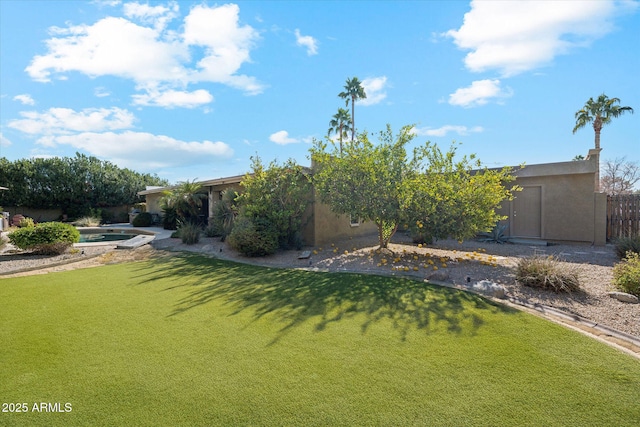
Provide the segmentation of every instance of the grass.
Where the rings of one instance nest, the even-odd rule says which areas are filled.
[[[640,364],[636,359],[584,336],[525,313],[509,309],[470,294],[403,279],[349,274],[333,274],[259,268],[184,254],[161,259],[46,275],[0,280],[0,396],[3,402],[53,402],[73,405],[70,413],[0,413],[0,425],[139,425],[322,425],[634,425],[639,418]]]

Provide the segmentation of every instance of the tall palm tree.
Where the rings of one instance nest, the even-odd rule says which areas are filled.
[[[352,79],[347,79],[346,83],[344,87],[344,91],[339,93],[338,96],[346,100],[346,106],[348,106],[351,101],[352,110],[351,115],[351,132],[352,134],[351,139],[353,143],[355,135],[355,115],[354,106],[356,101],[360,99],[364,99],[367,97],[362,84],[357,77],[350,78]]]
[[[330,122],[330,127],[328,131],[329,137],[332,133],[338,135],[340,144],[340,152],[342,152],[343,144],[343,137],[347,137],[349,132],[351,131],[351,117],[348,110],[343,108],[339,108],[337,113],[332,116],[332,120]]]
[[[618,105],[620,102],[620,98],[609,98],[603,93],[595,101],[591,97],[581,109],[575,113],[576,124],[573,130],[574,135],[580,129],[591,123],[595,132],[595,149],[600,151],[600,135],[602,127],[621,115],[627,112],[633,113],[633,108],[626,106],[622,107]]]

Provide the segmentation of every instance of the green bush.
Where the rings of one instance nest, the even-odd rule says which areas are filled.
[[[214,222],[210,222],[204,230],[204,233],[206,237],[219,237],[223,236],[223,233],[219,226]]]
[[[613,285],[618,289],[624,292],[640,297],[640,253],[629,251],[620,263],[615,265],[613,271]]]
[[[555,292],[568,292],[575,291],[580,289],[579,278],[576,270],[560,264],[560,260],[553,256],[532,256],[530,257],[522,258],[518,263],[516,270],[516,279],[517,283],[526,286],[552,290]]]
[[[640,236],[636,236],[634,237],[625,237],[616,239],[615,244],[615,249],[618,256],[621,259],[625,257],[629,251],[633,252],[637,254],[640,253]]]
[[[137,215],[133,218],[132,225],[135,227],[149,227],[152,225],[153,219],[151,214],[147,212],[142,212]]]
[[[21,219],[18,225],[18,227],[23,228],[34,227],[35,225],[35,223],[33,219],[28,217],[25,217]]]
[[[33,227],[20,228],[13,232],[9,236],[9,241],[18,248],[25,250],[30,250],[34,253],[52,255],[61,254],[74,243],[79,241],[80,235],[77,229],[71,225],[58,222],[39,223]]]
[[[245,256],[253,257],[269,255],[275,253],[278,248],[278,235],[266,223],[262,222],[255,223],[246,217],[240,217],[236,220],[232,230],[228,237],[228,241],[231,246]]]
[[[181,239],[182,243],[192,245],[190,244],[195,244],[199,242],[200,238],[201,229],[198,225],[191,223],[187,222],[187,223],[182,224],[178,230],[179,236]]]

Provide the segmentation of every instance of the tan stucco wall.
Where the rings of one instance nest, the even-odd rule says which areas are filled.
[[[598,165],[598,156],[590,156],[587,160],[526,166],[524,169],[516,171],[516,184],[522,187],[537,187],[541,189],[541,204],[540,209],[541,217],[541,239],[550,241],[585,242],[603,246],[606,242],[606,195],[594,192],[594,181]],[[508,216],[510,226],[508,232],[513,236],[514,212],[515,201],[503,203],[500,213]],[[515,192],[515,198],[520,193]]]
[[[343,215],[338,215],[332,212],[328,206],[319,202],[313,204],[314,220],[310,222],[313,226],[313,231],[314,235],[313,244],[317,246],[329,244],[339,239],[343,239],[352,237],[372,236],[372,244],[377,243],[377,228],[375,224],[371,222],[365,222],[355,226],[351,225],[349,216]]]
[[[160,206],[160,200],[162,196],[162,193],[154,193],[152,194],[148,194],[145,196],[146,202],[146,211],[150,213],[155,214],[162,215],[162,210]]]
[[[541,238],[549,240],[583,241],[590,242],[594,239],[594,205],[593,176],[589,174],[536,177],[517,178],[516,183],[523,187],[529,187],[540,186],[542,191],[541,210],[541,219],[542,223]],[[510,225],[515,221],[513,210],[514,202],[510,202]],[[517,192],[514,197],[519,197]]]

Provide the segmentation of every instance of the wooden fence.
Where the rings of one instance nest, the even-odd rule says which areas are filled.
[[[611,195],[607,196],[607,240],[623,237],[627,237],[640,236],[640,194],[630,194],[626,195]]]

